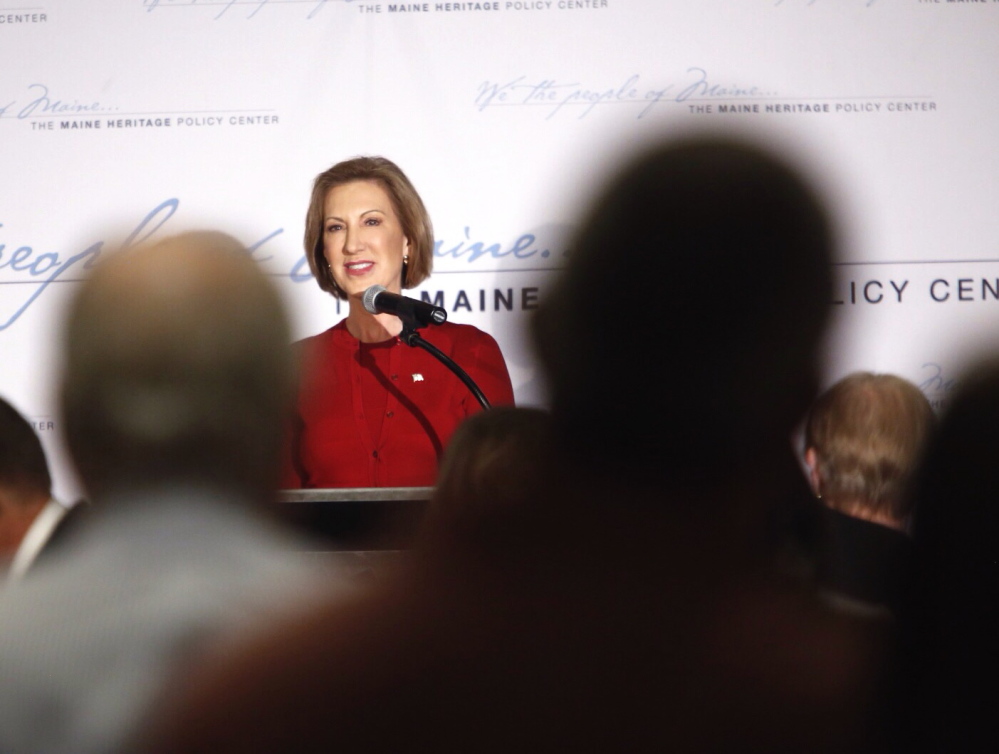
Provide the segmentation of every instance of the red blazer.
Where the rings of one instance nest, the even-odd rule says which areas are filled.
[[[435,484],[439,458],[456,427],[465,417],[482,409],[461,380],[423,349],[408,346],[397,340],[390,352],[390,367],[385,386],[388,394],[380,438],[372,438],[362,401],[359,341],[348,333],[345,319],[324,333],[300,341],[303,375],[291,431],[290,454],[283,485],[290,488],[427,486]],[[492,405],[513,404],[513,392],[505,361],[494,338],[472,326],[448,323],[423,330],[421,335],[457,362],[476,382]]]

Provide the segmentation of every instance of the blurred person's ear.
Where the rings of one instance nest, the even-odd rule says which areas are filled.
[[[818,469],[818,461],[816,449],[813,447],[808,447],[805,452],[805,462],[808,468],[808,476],[812,491],[816,496],[821,497],[820,492],[821,482]]]

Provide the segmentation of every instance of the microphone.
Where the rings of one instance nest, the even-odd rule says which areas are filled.
[[[423,327],[431,324],[439,325],[445,322],[447,318],[446,310],[430,303],[388,292],[385,287],[380,285],[373,285],[365,290],[362,300],[365,310],[372,314],[385,313],[397,316],[405,322],[412,322],[415,327]]]

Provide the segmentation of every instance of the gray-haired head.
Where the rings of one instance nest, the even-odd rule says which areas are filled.
[[[284,419],[292,392],[293,371],[288,352],[289,330],[284,308],[276,291],[239,241],[218,232],[190,232],[116,254],[99,264],[71,304],[65,332],[65,368],[61,396],[68,444],[82,481],[93,496],[110,489],[181,481],[234,488],[259,498],[276,479]]]

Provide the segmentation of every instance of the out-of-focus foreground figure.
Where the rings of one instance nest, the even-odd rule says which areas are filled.
[[[992,362],[963,378],[927,448],[923,462],[915,477],[914,559],[899,616],[901,641],[899,685],[892,700],[899,702],[896,749],[899,754],[986,751],[999,750],[999,721],[995,683],[996,661],[999,648],[999,476],[995,473],[999,452],[999,364]]]
[[[79,504],[68,507],[53,498],[51,490],[52,484],[47,462],[40,440],[27,420],[7,402],[0,398],[0,571],[6,569],[6,574],[0,577],[10,583],[20,580],[38,559],[49,554],[77,523],[86,506]]]
[[[912,512],[912,499],[908,485],[934,424],[934,415],[926,397],[914,384],[894,375],[859,372],[842,379],[820,396],[811,408],[805,431],[805,456],[813,489],[826,506],[826,538],[819,576],[821,584],[835,594],[869,605],[896,608],[912,545],[907,532]]]
[[[254,512],[267,498],[277,476],[283,424],[294,382],[287,354],[288,326],[277,294],[238,241],[219,233],[188,233],[112,256],[99,264],[70,307],[65,333],[65,372],[61,389],[63,423],[73,460],[93,504],[92,514],[60,551],[0,597],[0,750],[8,753],[121,751],[169,676],[189,667],[209,645],[267,616],[305,589],[310,577],[288,552],[293,547]]]
[[[538,311],[536,335],[553,394],[551,443],[533,464],[538,471],[530,500],[484,510],[475,535],[438,549],[373,595],[317,611],[247,649],[242,656],[204,675],[161,728],[157,751],[562,751],[856,751],[871,665],[866,631],[850,619],[829,614],[815,596],[773,569],[773,509],[804,484],[794,462],[789,435],[815,393],[814,351],[828,312],[832,242],[823,208],[797,174],[764,152],[737,143],[706,139],[664,145],[638,157],[606,188],[578,231],[568,269]]]
[[[458,428],[442,460],[437,485],[424,518],[423,537],[429,539],[489,535],[488,530],[497,517],[505,516],[507,508],[524,506],[536,497],[540,466],[550,446],[549,413],[537,408],[501,406],[468,418]]]

